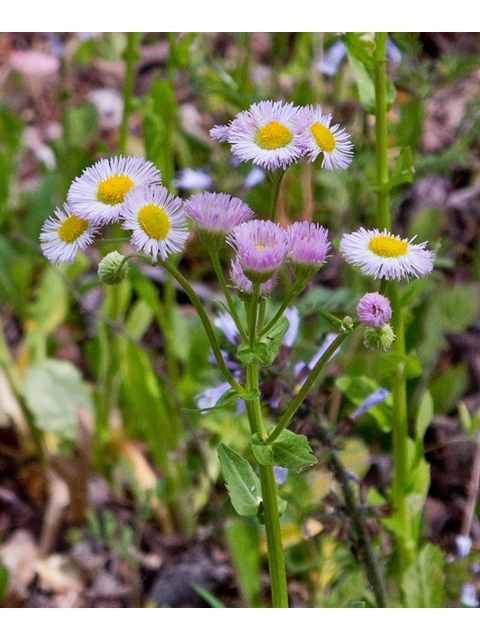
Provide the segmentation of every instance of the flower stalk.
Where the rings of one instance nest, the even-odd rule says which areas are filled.
[[[408,465],[407,449],[408,445],[408,428],[406,382],[403,370],[397,372],[392,388],[394,408],[393,443],[394,464],[393,493],[393,503],[400,521],[403,535],[399,536],[399,564],[402,575],[413,559],[414,543],[412,539],[411,526],[406,500]],[[375,62],[374,66],[375,78],[375,111],[377,184],[379,188],[377,196],[376,222],[379,229],[390,231],[391,226],[390,202],[388,185],[389,177],[387,158],[387,150],[386,51],[387,33],[382,32],[376,34]],[[392,352],[404,361],[405,357],[404,320],[397,280],[387,282],[387,290],[392,306],[392,327],[396,337],[392,347]]]

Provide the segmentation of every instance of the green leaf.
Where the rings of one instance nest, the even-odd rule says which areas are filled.
[[[254,434],[252,440],[252,445],[254,454],[258,462],[263,465],[273,465],[295,470],[300,471],[317,463],[317,459],[312,455],[310,446],[305,435],[296,434],[286,428],[272,444],[266,444],[258,434]]]
[[[271,363],[272,359],[271,356],[271,352],[265,342],[256,342],[253,351],[248,344],[243,343],[238,347],[237,354],[240,361],[245,364],[252,364],[261,366],[265,366]]]
[[[9,578],[9,573],[8,569],[0,559],[0,604],[5,596],[8,584]]]
[[[286,332],[288,331],[290,324],[288,320],[284,315],[277,322],[271,330],[262,337],[261,342],[266,345],[266,354],[269,359],[268,364],[273,361],[278,351],[279,346]]]
[[[375,85],[363,62],[352,56],[350,52],[348,52],[348,58],[351,69],[357,84],[358,97],[363,106],[369,113],[373,113],[375,109]]]
[[[26,399],[29,407],[36,418],[38,427],[42,430],[53,432],[69,440],[75,440],[77,433],[78,418],[77,411],[80,405],[93,413],[93,404],[79,370],[71,362],[54,359],[48,359],[37,364],[32,364],[28,369],[26,379]]]
[[[403,598],[405,608],[439,608],[442,606],[444,582],[445,582],[444,561],[444,554],[440,548],[429,543],[427,543],[420,552],[412,565],[406,571],[403,578],[401,587]]]
[[[192,581],[191,586],[212,608],[226,608],[224,604],[217,597],[212,594],[207,590],[198,584]]]
[[[47,350],[45,345],[47,337],[55,331],[64,321],[69,310],[68,299],[68,290],[60,277],[55,273],[54,268],[48,267],[44,272],[39,286],[36,292],[35,297],[29,306],[28,312],[32,320],[33,327],[27,337],[28,345],[33,351],[42,354]],[[66,265],[60,265],[59,269],[65,270]]]
[[[401,306],[403,310],[408,306],[414,302],[414,301],[424,288],[427,278],[418,278],[420,279],[415,279],[404,285],[402,287],[400,290],[400,296]]]
[[[419,404],[415,424],[415,439],[421,446],[423,452],[423,439],[426,431],[432,420],[434,411],[433,400],[429,391],[427,390],[422,397]]]
[[[354,58],[359,61],[366,64],[370,64],[375,62],[375,59],[373,55],[375,48],[375,43],[370,34],[364,33],[348,32],[342,35],[342,40],[346,46],[349,54]]]
[[[227,526],[227,536],[233,559],[236,568],[236,572],[240,586],[248,607],[261,607],[261,601],[262,585],[260,567],[261,560],[259,527],[253,520],[238,519]]]
[[[173,89],[168,82],[157,80],[152,83],[147,102],[143,125],[147,159],[151,160],[158,168],[162,175],[162,182],[167,185],[172,177],[172,161],[171,138],[176,122],[178,107]]]
[[[380,387],[378,383],[372,379],[365,376],[343,376],[336,380],[335,385],[345,394],[348,399],[358,407],[363,405],[367,397],[379,389]],[[386,432],[390,431],[392,427],[392,411],[393,403],[392,396],[389,394],[381,404],[371,406],[366,412],[370,416],[375,420],[380,428]]]
[[[389,180],[385,184],[372,186],[372,190],[377,193],[382,192],[389,192],[395,187],[408,182],[412,182],[415,170],[413,166],[413,159],[411,150],[408,146],[401,149],[396,161],[395,167]]]
[[[221,469],[232,504],[238,514],[244,516],[255,516],[258,512],[258,508],[262,499],[259,479],[253,470],[250,464],[234,451],[222,443],[217,448]]]
[[[70,136],[70,144],[75,147],[80,148],[84,148],[96,133],[97,129],[97,111],[95,105],[90,102],[83,102],[78,105],[69,107],[66,111],[67,124]]]
[[[399,155],[397,158],[396,163],[388,184],[390,189],[408,182],[412,182],[415,170],[413,166],[413,157],[411,147],[403,147],[400,151]]]
[[[360,101],[366,110],[371,114],[375,114],[375,86],[373,78],[373,68],[368,67],[362,62],[354,57],[348,51],[348,58],[351,69],[357,84],[358,96]],[[386,92],[387,110],[389,110],[395,99],[396,93],[395,87],[387,75],[387,85]]]
[[[410,353],[405,356],[393,353],[383,354],[378,358],[378,371],[381,376],[392,379],[400,376],[405,378],[407,380],[417,378],[421,373],[422,369],[418,358],[414,349]]]

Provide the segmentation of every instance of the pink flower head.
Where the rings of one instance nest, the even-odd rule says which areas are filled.
[[[243,223],[235,228],[227,239],[228,243],[236,250],[237,256],[244,273],[249,280],[257,282],[265,282],[272,277],[281,264],[285,256],[287,248],[285,231],[278,225],[269,220],[252,220]]]
[[[231,264],[232,268],[231,273],[231,277],[234,287],[242,291],[247,294],[251,294],[253,290],[253,283],[245,275],[238,259],[235,261],[232,260]],[[276,271],[273,276],[265,282],[262,282],[260,286],[260,294],[263,296],[267,296],[274,287],[277,277]]]
[[[374,292],[365,294],[358,303],[357,311],[360,321],[367,326],[373,328],[378,328],[386,324],[390,319],[392,315],[392,310],[388,298],[378,293]]]
[[[318,270],[325,260],[331,245],[328,239],[328,231],[321,226],[305,221],[300,222],[296,222],[286,228],[287,248],[287,255],[290,261],[295,274],[308,276],[314,273]]]
[[[224,193],[217,193],[205,192],[192,195],[185,203],[185,207],[188,213],[195,223],[198,229],[203,229],[226,236],[237,226],[255,215],[248,205],[238,198],[230,196]]]

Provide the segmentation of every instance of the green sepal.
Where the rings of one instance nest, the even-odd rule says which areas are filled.
[[[255,457],[260,464],[265,465],[273,465],[295,470],[298,472],[312,466],[318,462],[313,454],[307,439],[304,435],[297,434],[285,429],[274,442],[268,444],[262,440],[259,434],[254,434],[252,438],[252,446]]]

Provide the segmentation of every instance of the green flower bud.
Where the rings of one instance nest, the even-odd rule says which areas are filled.
[[[365,328],[364,337],[364,343],[367,348],[371,349],[388,351],[395,340],[395,335],[390,324],[387,323],[382,326],[377,328],[367,327]]]
[[[116,285],[121,283],[127,276],[129,267],[127,262],[122,264],[124,257],[117,251],[113,251],[103,258],[99,264],[98,269],[98,277],[102,283],[110,285]]]

